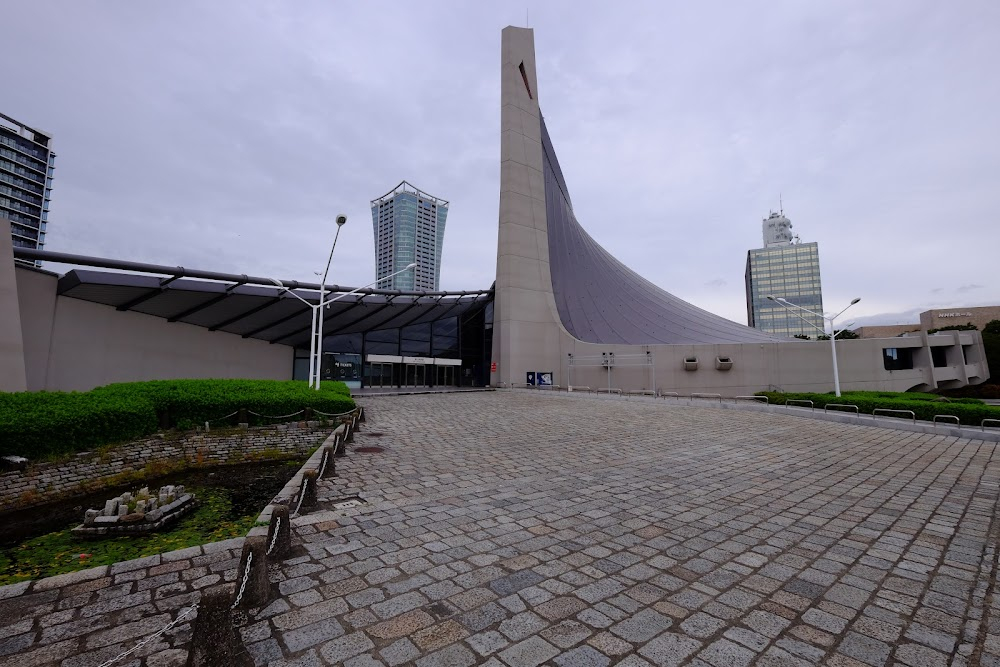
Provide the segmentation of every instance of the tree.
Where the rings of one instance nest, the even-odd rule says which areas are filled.
[[[836,330],[835,335],[836,339],[840,340],[855,339],[859,339],[860,335],[851,330]],[[824,334],[817,336],[817,340],[829,340],[831,336]]]
[[[1000,335],[1000,320],[992,320],[986,324],[983,330],[983,334],[984,333],[995,335]]]
[[[811,340],[811,339],[808,335],[798,334],[797,334],[792,337],[803,340]]]
[[[961,331],[976,330],[979,328],[974,324],[970,322],[963,324],[946,326],[934,329],[929,329],[927,333],[932,334],[942,331],[950,331],[954,330]]]

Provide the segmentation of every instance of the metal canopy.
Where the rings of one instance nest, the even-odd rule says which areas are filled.
[[[319,301],[319,284],[282,281],[282,289],[266,278],[194,270],[16,248],[14,257],[129,271],[129,273],[84,269],[71,270],[59,279],[58,295],[106,305],[121,311],[131,311],[255,339],[297,347],[308,344],[312,311],[289,291],[314,304]],[[359,333],[462,315],[482,307],[492,298],[493,290],[450,292],[410,292],[369,289],[348,295],[354,288],[333,285],[327,287],[327,299],[342,294],[347,295],[329,305],[324,315],[324,335]]]

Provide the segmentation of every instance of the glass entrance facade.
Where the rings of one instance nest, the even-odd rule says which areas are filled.
[[[489,366],[492,348],[493,300],[483,300],[482,306],[466,311],[460,316],[444,317],[433,321],[413,323],[399,327],[348,334],[331,335],[324,338],[321,378],[347,382],[353,388],[368,387],[485,386],[489,381]],[[308,375],[308,348],[295,351],[294,379],[305,380]]]

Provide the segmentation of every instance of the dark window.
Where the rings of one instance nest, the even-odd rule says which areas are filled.
[[[934,367],[945,367],[948,365],[946,355],[946,347],[940,346],[935,347],[931,347],[931,352],[933,364]]]
[[[883,355],[884,368],[887,370],[908,370],[913,369],[912,348],[884,348]]]

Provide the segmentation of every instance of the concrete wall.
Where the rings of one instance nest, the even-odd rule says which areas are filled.
[[[14,271],[18,305],[11,309],[19,318],[19,328],[24,342],[20,352],[0,350],[0,364],[22,363],[25,369],[25,387],[30,390],[84,390],[114,382],[160,379],[211,378],[292,379],[293,348],[180,323],[171,323],[161,318],[134,312],[119,312],[113,307],[57,295],[58,280],[54,275],[29,268],[17,267]]]
[[[0,474],[0,512],[54,502],[60,499],[91,492],[103,487],[131,483],[136,476],[161,474],[165,471],[172,472],[188,466],[217,466],[257,460],[263,454],[302,455],[320,444],[334,430],[332,426],[320,426],[318,422],[304,422],[213,433],[191,432],[175,438],[167,439],[158,436],[120,445],[105,453],[92,452],[79,454],[63,461],[35,463],[22,471],[13,471]]]
[[[918,323],[901,325],[864,326],[852,330],[862,338],[889,338],[899,336],[903,334],[919,331],[921,327]]]
[[[17,291],[10,224],[6,217],[0,217],[0,391],[23,391],[27,387],[22,330]]]
[[[651,389],[684,392],[715,392],[732,397],[774,387],[787,391],[829,391],[834,387],[830,343],[805,341],[675,345],[607,345],[583,342],[571,336],[563,325],[555,303],[549,253],[544,173],[533,30],[510,27],[503,30],[501,66],[501,177],[493,354],[496,370],[491,373],[491,383],[523,384],[527,372],[552,372],[554,384],[608,387],[608,370],[600,366],[602,352],[616,355],[610,386],[628,390]],[[894,390],[945,388],[984,380],[989,376],[979,332],[962,332],[964,337],[945,336],[837,341],[841,389]],[[883,366],[883,348],[914,347],[914,370],[887,371]],[[948,346],[948,368],[932,368],[930,348]],[[715,370],[715,357],[731,357],[734,366],[728,371]],[[699,361],[698,371],[684,371],[683,359],[695,355]],[[647,366],[644,357],[648,352],[653,361]]]
[[[982,307],[967,307],[944,309],[937,309],[921,312],[920,317],[920,323],[919,328],[926,329],[939,328],[947,326],[964,325],[970,322],[976,325],[981,332],[987,323],[993,320],[1000,320],[1000,306],[986,306]]]

